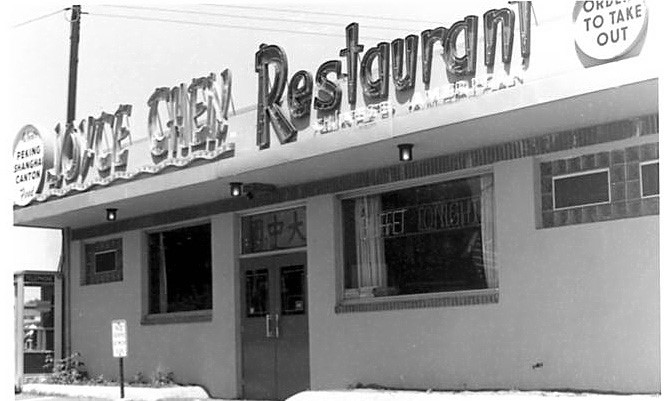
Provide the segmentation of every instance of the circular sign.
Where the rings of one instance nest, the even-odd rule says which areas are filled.
[[[645,34],[647,29],[648,11],[644,0],[607,0],[603,1],[578,1],[575,6],[573,17],[574,21],[575,41],[578,48],[586,55],[597,60],[611,60],[626,54],[633,49]]]
[[[46,155],[46,148],[45,143],[38,130],[30,125],[26,125],[19,133],[14,143],[13,154],[13,166],[15,186],[14,195],[14,204],[21,206],[26,206],[41,190],[44,182]]]

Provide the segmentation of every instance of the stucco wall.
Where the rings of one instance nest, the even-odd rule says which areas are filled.
[[[339,252],[334,243],[339,222],[335,200],[330,195],[311,199],[308,205],[308,262],[309,270],[311,379],[313,389],[341,388],[360,382],[407,388],[481,389],[485,388],[556,389],[584,389],[630,392],[660,392],[659,283],[659,216],[634,218],[540,230],[536,229],[534,191],[534,159],[528,158],[494,165],[497,262],[500,270],[500,299],[498,304],[338,314],[334,313]]]
[[[337,231],[340,224],[337,198],[328,194],[307,200],[309,325],[311,385],[313,389],[341,388],[360,382],[407,388],[438,388],[461,389],[505,388],[538,389],[560,388],[632,392],[660,392],[659,283],[659,216],[644,217],[536,230],[534,160],[529,158],[494,164],[497,262],[500,270],[500,298],[497,304],[335,314],[340,248]],[[158,368],[174,372],[179,382],[202,384],[215,396],[236,398],[240,388],[238,329],[239,290],[235,254],[237,242],[234,213],[212,217],[213,243],[213,322],[141,326],[142,231],[124,232],[124,282],[84,286],[79,284],[82,243],[73,243],[72,348],[82,353],[91,373],[117,376],[117,361],[111,357],[110,320],[124,317],[129,323],[130,347],[125,369],[128,377],[141,370],[147,376]]]
[[[72,350],[80,352],[91,374],[114,378],[118,377],[118,361],[112,357],[111,338],[111,319],[127,319],[129,336],[129,355],[125,362],[125,374],[128,379],[140,371],[148,378],[158,369],[165,372],[172,371],[179,383],[193,383],[205,386],[213,395],[236,398],[238,391],[236,309],[230,307],[236,298],[235,272],[233,214],[211,217],[212,232],[217,234],[212,237],[213,284],[213,316],[211,322],[149,325],[141,325],[142,283],[141,279],[144,254],[142,250],[143,231],[123,232],[123,281],[104,284],[80,286],[80,266],[83,249],[81,242],[74,242],[72,248],[73,271],[72,280]]]

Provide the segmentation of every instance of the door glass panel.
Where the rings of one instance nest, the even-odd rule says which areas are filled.
[[[259,269],[261,270],[247,271],[246,274],[246,305],[247,317],[258,317],[265,316],[268,312],[268,269]]]
[[[304,293],[304,270],[303,266],[291,266],[289,267],[283,267],[281,270],[282,315],[301,314],[305,314]]]

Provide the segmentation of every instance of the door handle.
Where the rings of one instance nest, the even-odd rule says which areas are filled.
[[[279,338],[279,315],[277,314],[275,314],[275,338]]]
[[[271,338],[272,337],[271,328],[270,330],[271,320],[271,316],[270,314],[266,314],[266,336],[267,338]]]

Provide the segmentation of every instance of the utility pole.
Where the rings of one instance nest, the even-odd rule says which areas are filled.
[[[76,99],[77,77],[78,58],[80,33],[81,5],[73,5],[71,9],[71,18],[70,22],[71,26],[70,47],[69,77],[68,92],[67,118],[66,123],[73,124],[75,117]]]
[[[71,352],[71,312],[70,308],[71,304],[71,259],[70,257],[71,229],[68,227],[61,230],[62,240],[62,263],[61,267],[63,295],[62,299],[63,311],[62,316],[63,322],[62,326],[63,334],[62,340],[63,344],[61,358],[69,356]],[[76,104],[77,73],[80,31],[81,9],[81,5],[73,5],[71,9],[71,17],[70,21],[71,27],[69,74],[67,108],[67,117],[66,124],[74,125]]]

